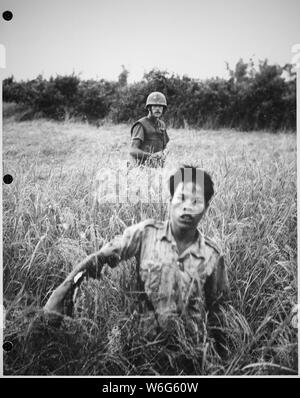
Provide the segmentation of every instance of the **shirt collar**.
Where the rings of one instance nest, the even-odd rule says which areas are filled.
[[[194,243],[193,243],[179,256],[181,257],[182,255],[191,254],[197,258],[206,258],[206,249],[205,240],[203,235],[197,228],[196,232],[197,234],[197,238]],[[168,220],[164,222],[164,225],[161,233],[160,240],[166,239],[169,242],[176,247],[177,247],[177,245],[174,237],[171,230],[170,221]]]

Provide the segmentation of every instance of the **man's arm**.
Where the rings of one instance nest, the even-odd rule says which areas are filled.
[[[144,151],[140,148],[141,144],[141,141],[138,139],[133,139],[131,145],[130,151],[130,155],[134,157],[136,160],[140,160],[147,159],[152,156],[154,155],[149,152]]]
[[[143,231],[144,223],[140,223],[127,228],[126,229],[123,235],[117,237],[105,245],[97,252],[92,254],[75,266],[75,267],[61,284],[53,292],[44,307],[44,311],[49,313],[54,312],[58,314],[72,316],[73,308],[73,304],[75,291],[79,286],[85,277],[100,278],[102,269],[104,264],[108,264],[111,268],[117,266],[120,260],[125,260],[132,257],[138,253],[140,247]]]
[[[225,345],[225,337],[222,331],[221,311],[220,306],[226,302],[229,299],[230,293],[228,278],[223,256],[218,256],[217,263],[212,274],[208,277],[204,286],[206,305],[208,312],[208,319],[209,327],[216,342],[216,346],[217,350],[221,356],[226,356]]]
[[[163,157],[163,151],[161,151],[154,153],[144,151],[141,149],[140,148],[141,143],[139,140],[135,139],[132,142],[130,150],[130,155],[134,157],[136,160],[153,159],[159,159]]]
[[[66,278],[52,293],[44,307],[44,312],[55,312],[62,315],[72,316],[73,310],[73,302],[75,291],[78,288],[85,277],[90,277],[100,279],[101,271],[104,264],[107,263],[112,267],[116,266],[119,261],[118,256],[111,252],[110,254],[105,248],[93,254],[92,254],[75,266],[75,267]]]
[[[168,135],[166,129],[165,132],[165,148],[170,140],[169,136]]]
[[[230,291],[229,286],[228,278],[223,256],[218,256],[217,263],[211,275],[207,279],[204,286],[205,290],[206,304],[207,308],[210,313],[218,312],[219,306],[220,304],[229,298]]]
[[[147,159],[150,155],[150,153],[142,150],[141,146],[144,140],[144,130],[143,126],[139,123],[133,127],[132,132],[132,139],[131,143],[130,154],[134,159],[139,160]]]

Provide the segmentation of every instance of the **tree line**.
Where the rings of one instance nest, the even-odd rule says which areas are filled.
[[[154,69],[144,75],[141,81],[128,84],[128,72],[124,67],[117,81],[97,80],[82,80],[76,74],[46,78],[40,75],[36,79],[17,82],[13,76],[3,80],[3,102],[13,102],[26,106],[27,112],[23,115],[23,119],[29,118],[44,117],[60,120],[71,118],[96,123],[108,120],[114,123],[131,122],[144,115],[146,98],[151,91],[161,91],[167,96],[168,108],[164,118],[168,126],[176,128],[188,127],[197,128],[233,128],[247,131],[264,129],[273,131],[286,130],[296,131],[296,73],[290,63],[283,66],[269,64],[267,60],[260,61],[256,68],[253,61],[244,62],[241,58],[231,70],[227,63],[228,78],[213,78],[201,80]]]

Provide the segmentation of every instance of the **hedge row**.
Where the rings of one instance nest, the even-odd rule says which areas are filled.
[[[41,116],[59,120],[72,117],[91,122],[97,122],[104,119],[108,119],[115,123],[130,122],[141,117],[145,114],[145,102],[148,94],[152,91],[162,91],[166,96],[169,104],[165,119],[168,125],[176,128],[188,126],[198,128],[219,128],[228,127],[243,130],[253,130],[266,129],[274,131],[296,129],[296,75],[290,64],[281,67],[277,65],[269,65],[267,61],[261,61],[256,69],[251,61],[247,63],[240,59],[233,70],[228,69],[229,79],[214,78],[205,80],[192,79],[186,76],[181,77],[177,75],[155,69],[144,75],[143,79],[139,83],[127,84],[128,71],[124,68],[119,77],[118,81],[94,80],[82,80],[76,75],[52,77],[48,80],[39,75],[35,80],[16,82],[13,77],[4,80],[3,89],[3,100],[7,102],[14,102],[28,106],[31,110],[31,117]]]

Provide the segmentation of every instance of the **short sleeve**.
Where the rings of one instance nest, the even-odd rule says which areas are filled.
[[[143,126],[139,123],[133,127],[132,134],[132,140],[138,139],[142,141],[144,141],[144,131]]]
[[[117,236],[112,240],[105,245],[104,245],[102,249],[106,257],[110,255],[118,257],[120,261],[128,259],[134,256],[139,252],[141,244],[144,228],[144,223],[138,223],[140,224],[133,225],[125,229],[123,235]]]

